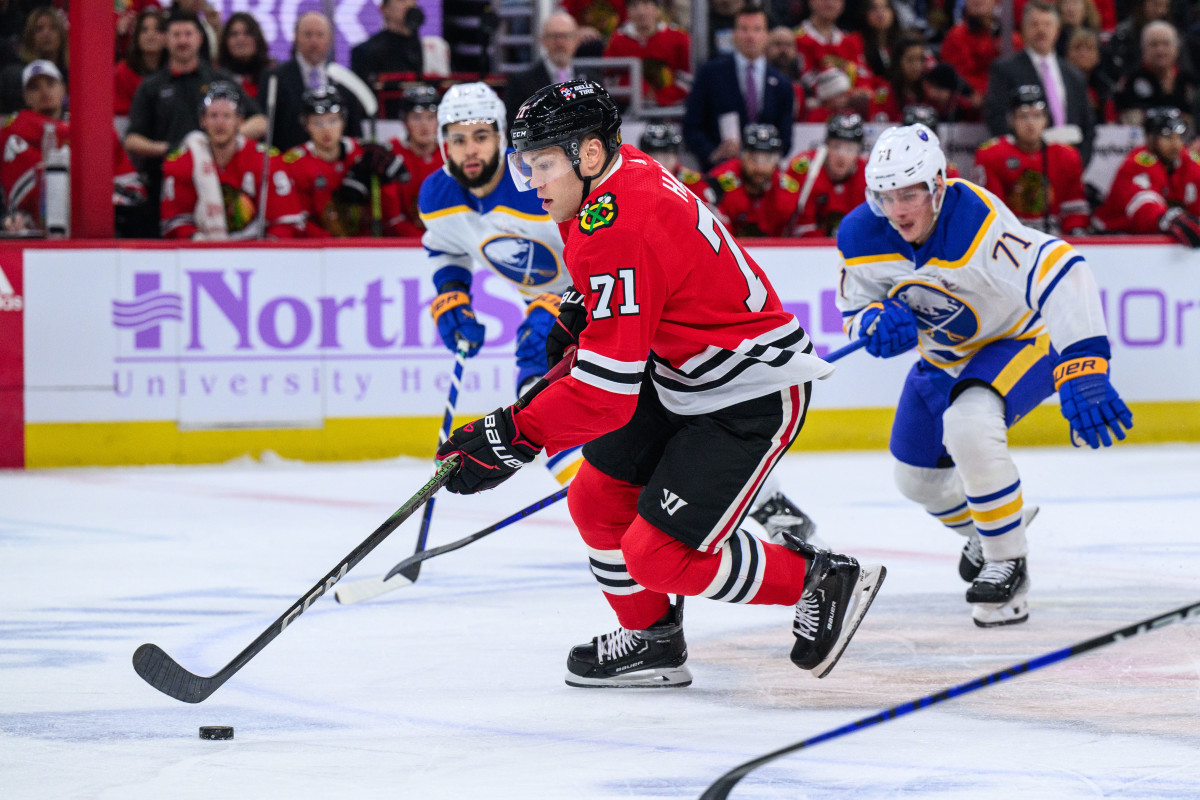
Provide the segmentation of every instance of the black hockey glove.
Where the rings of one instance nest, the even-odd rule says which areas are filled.
[[[376,143],[366,143],[361,145],[362,153],[351,169],[351,173],[361,182],[368,184],[371,177],[376,177],[384,184],[395,182],[408,183],[411,175],[402,157],[394,153],[389,147]]]
[[[522,438],[517,421],[517,413],[513,405],[499,409],[454,431],[446,442],[438,448],[437,459],[442,460],[455,453],[461,456],[461,464],[444,486],[450,491],[458,494],[470,494],[494,488],[512,476],[519,468],[532,461],[542,448]]]
[[[1160,218],[1159,225],[1161,231],[1172,236],[1181,243],[1192,248],[1200,248],[1200,220],[1188,213],[1182,207],[1175,207],[1170,209]]]
[[[547,334],[546,343],[546,354],[549,367],[553,367],[563,359],[565,351],[569,348],[578,346],[578,338],[588,322],[588,315],[584,295],[571,286],[563,293],[556,323]]]
[[[369,183],[369,176],[366,183],[360,180],[352,172],[344,176],[342,183],[330,193],[334,201],[342,204],[363,206],[368,204],[370,199],[369,191],[367,187]]]

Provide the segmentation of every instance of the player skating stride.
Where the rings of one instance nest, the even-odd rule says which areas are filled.
[[[585,442],[583,463],[568,494],[571,514],[588,548],[592,570],[622,626],[570,651],[567,684],[584,687],[670,687],[690,684],[680,599],[673,607],[668,595],[703,596],[734,603],[796,605],[792,662],[820,678],[833,669],[887,574],[883,567],[817,549],[785,533],[786,546],[762,541],[739,528],[757,490],[803,426],[812,381],[832,373],[832,367],[815,356],[808,335],[784,308],[760,269],[698,198],[646,154],[620,143],[620,116],[609,94],[595,82],[575,80],[546,87],[527,100],[514,118],[509,168],[518,187],[535,190],[544,211],[562,226],[566,264],[590,315],[590,323],[572,326],[578,347],[572,371],[522,408],[506,407],[457,430],[439,450],[440,459],[459,453],[463,464],[446,486],[464,495],[496,487],[544,448],[553,453]]]
[[[977,626],[986,627],[1023,622],[1029,616],[1026,525],[1034,507],[1025,506],[1020,479],[1007,447],[1007,429],[1056,390],[1074,442],[1096,448],[1124,438],[1133,417],[1108,379],[1110,349],[1098,291],[1085,259],[1062,239],[1025,227],[995,195],[967,181],[945,179],[946,161],[936,135],[923,124],[886,129],[874,145],[866,171],[869,200],[845,218],[837,237],[842,261],[839,302],[850,337],[865,337],[870,354],[890,358],[919,345],[921,358],[911,369],[900,398],[890,442],[899,490],[951,529],[968,536],[959,571],[972,584],[965,594]]]

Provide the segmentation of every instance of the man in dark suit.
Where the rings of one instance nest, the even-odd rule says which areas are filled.
[[[787,75],[767,63],[765,56],[769,30],[767,15],[760,7],[747,6],[736,15],[733,34],[734,54],[714,57],[699,68],[693,83],[693,88],[687,99],[683,128],[685,141],[689,151],[698,159],[704,171],[740,153],[740,132],[747,124],[760,123],[774,125],[781,135],[783,154],[791,152],[795,94]]]
[[[510,128],[517,111],[525,100],[544,87],[576,78],[597,78],[586,70],[576,70],[571,62],[580,48],[580,38],[578,24],[572,16],[564,11],[560,10],[550,13],[543,22],[540,34],[540,41],[544,55],[527,70],[510,75],[507,81],[504,96]],[[600,56],[598,50],[591,55]]]
[[[305,13],[297,20],[292,58],[265,72],[260,82],[260,98],[265,103],[268,76],[272,71],[277,77],[277,98],[273,145],[282,152],[307,141],[309,137],[301,121],[303,112],[302,97],[305,91],[327,85],[337,85],[328,75],[326,69],[333,33],[330,21],[321,12],[311,11]],[[347,89],[341,87],[339,91],[347,113],[346,136],[361,137],[364,112],[361,105]]]
[[[1007,110],[1008,99],[1019,86],[1036,84],[1041,86],[1045,94],[1052,125],[1048,134],[1055,139],[1055,127],[1066,133],[1062,126],[1076,126],[1080,135],[1079,142],[1071,141],[1079,150],[1085,164],[1091,159],[1094,136],[1094,119],[1088,97],[1086,77],[1074,66],[1056,55],[1055,47],[1060,27],[1057,7],[1044,0],[1031,0],[1025,5],[1021,22],[1021,33],[1025,46],[1025,50],[993,62],[989,73],[988,88],[984,103],[985,120],[990,136],[1000,136],[1008,132]]]

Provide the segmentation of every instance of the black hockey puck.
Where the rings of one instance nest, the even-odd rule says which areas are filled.
[[[234,729],[230,726],[201,726],[199,729],[199,735],[201,739],[212,740],[229,740],[234,738]]]

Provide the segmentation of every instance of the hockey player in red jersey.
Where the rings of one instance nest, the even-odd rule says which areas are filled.
[[[461,459],[446,487],[465,495],[498,486],[544,448],[552,452],[584,443],[584,463],[570,489],[569,504],[596,578],[622,626],[570,651],[567,684],[582,687],[670,687],[690,684],[682,625],[682,598],[673,607],[668,594],[703,596],[729,602],[795,606],[793,662],[820,678],[833,668],[882,582],[885,570],[784,537],[784,545],[759,540],[738,527],[756,491],[803,424],[812,382],[831,373],[792,314],[785,311],[762,271],[702,203],[650,157],[620,141],[620,115],[605,89],[589,80],[576,80],[545,87],[524,103],[514,119],[509,165],[518,187],[533,189],[564,234],[566,265],[589,313],[570,329],[556,326],[546,349],[552,360],[575,346],[571,372],[534,397],[524,408],[506,407],[455,431],[438,454]]]
[[[0,132],[0,150],[4,155],[0,163],[0,180],[8,213],[4,221],[4,230],[9,233],[41,230],[46,222],[42,218],[42,172],[47,153],[43,153],[43,145],[50,141],[47,135],[48,126],[53,132],[53,146],[60,149],[70,144],[70,123],[63,121],[62,105],[66,87],[59,70],[51,61],[35,59],[22,70],[23,97],[27,108],[18,112],[6,121]],[[145,190],[114,130],[111,137],[114,174],[113,205],[133,205],[145,202]]]
[[[1182,137],[1188,127],[1178,108],[1161,107],[1147,110],[1143,124],[1147,143],[1130,153],[1118,170],[1105,201],[1096,212],[1094,219],[1097,227],[1105,231],[1137,234],[1163,232],[1194,249],[1200,246],[1200,163],[1185,149]]]
[[[735,237],[777,237],[785,234],[794,218],[800,186],[789,174],[780,169],[782,142],[778,131],[773,125],[753,123],[746,126],[743,132],[740,156],[715,167],[708,176],[716,188],[718,212],[728,223]]]
[[[627,5],[628,21],[614,32],[604,52],[604,57],[627,57],[642,60],[643,82],[643,95],[658,106],[679,105],[685,100],[691,85],[690,37],[686,32],[663,21],[658,0],[628,0]],[[623,77],[620,85],[628,85],[628,77]]]
[[[1043,90],[1040,85],[1032,84],[1017,87],[1010,98],[1008,120],[1012,133],[989,140],[979,147],[976,153],[976,181],[1000,197],[1024,225],[1049,233],[1079,235],[1087,232],[1089,211],[1082,183],[1082,160],[1077,150],[1066,144],[1044,142],[1042,136],[1050,122]]]
[[[797,215],[791,234],[798,237],[835,236],[842,218],[866,199],[865,158],[862,151],[864,132],[862,117],[854,113],[841,113],[832,117],[826,125],[826,143],[815,150],[799,154],[790,162],[786,174],[800,187],[796,205]]]
[[[406,162],[388,147],[375,144],[361,144],[351,137],[343,136],[345,125],[345,106],[337,88],[330,85],[307,90],[302,97],[303,123],[310,137],[306,143],[293,148],[283,155],[282,160],[304,215],[305,236],[311,238],[369,235],[372,218],[372,177],[379,181],[381,221],[384,233],[391,236],[402,235],[400,227],[405,218],[401,208],[398,188],[407,177]]]
[[[711,207],[715,209],[716,195],[706,176],[685,166],[680,160],[679,155],[682,145],[682,136],[678,129],[667,123],[648,123],[644,129],[638,144],[639,149],[656,160],[669,172],[694,194]]]
[[[440,100],[437,90],[432,86],[421,84],[406,89],[401,100],[401,119],[404,123],[407,136],[405,142],[395,139],[390,140],[393,151],[402,158],[411,176],[409,180],[399,183],[398,188],[403,216],[398,229],[399,236],[420,237],[426,229],[420,218],[418,202],[420,187],[428,176],[441,169],[444,163],[437,139],[437,111]]]
[[[202,102],[200,117],[201,129],[185,136],[180,148],[168,155],[164,163],[161,202],[161,225],[164,238],[206,240],[249,239],[259,236],[258,206],[262,192],[263,153],[260,146],[238,133],[242,117],[239,92],[231,83],[212,83]],[[275,238],[293,238],[303,235],[303,216],[289,177],[278,154],[270,155],[265,218],[266,235]]]

